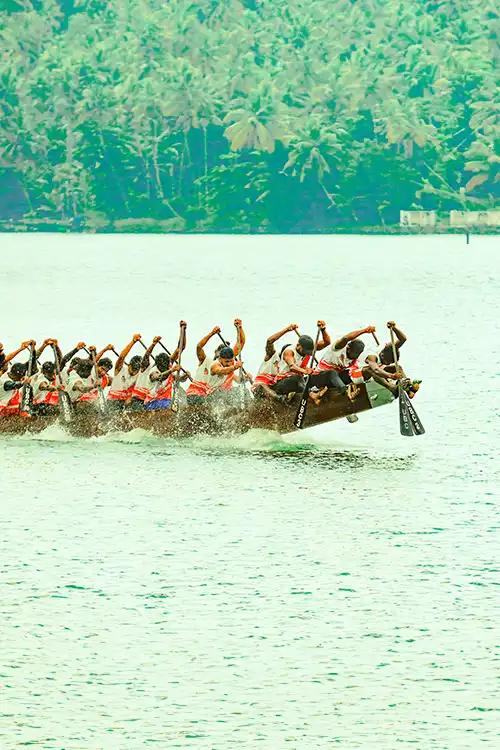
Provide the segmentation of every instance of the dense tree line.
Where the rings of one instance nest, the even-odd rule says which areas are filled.
[[[494,205],[499,185],[499,109],[496,78],[498,17],[494,0],[168,0],[2,0],[0,16],[0,183],[3,187],[0,212],[8,216],[8,194],[22,194],[23,209],[32,215],[96,226],[110,220],[144,217],[165,220],[165,228],[205,231],[316,231],[352,224],[368,225],[398,221],[400,208],[486,208]]]

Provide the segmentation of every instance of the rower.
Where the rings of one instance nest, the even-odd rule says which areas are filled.
[[[174,382],[174,374],[180,370],[178,363],[171,366],[171,359],[164,351],[155,358],[155,364],[149,373],[149,380],[151,384],[149,393],[144,400],[144,408],[149,411],[169,409],[171,405]],[[184,373],[180,380],[186,380],[188,376]],[[177,351],[172,354],[172,360]]]
[[[130,342],[127,344],[119,355],[114,368],[114,373],[107,398],[110,404],[113,409],[123,409],[125,405],[130,398],[137,379],[141,369],[142,357],[138,355],[133,356],[128,364],[124,363],[134,344],[141,340],[141,334],[134,334]]]
[[[393,330],[396,336],[395,347],[398,364],[396,368],[394,361],[394,356],[391,343],[386,343],[380,350],[378,354],[370,354],[365,357],[366,368],[363,372],[397,396],[398,388],[396,381],[405,378],[405,374],[399,363],[399,355],[401,347],[403,346],[407,339],[406,335],[397,327],[395,321],[387,321],[387,329]]]
[[[93,372],[93,363],[89,360],[84,360],[80,359],[76,364],[69,374],[65,390],[66,390],[73,404],[79,404],[91,402],[97,400],[97,394],[96,381]]]
[[[21,390],[24,384],[30,381],[26,376],[26,364],[17,362],[12,365],[9,370],[0,376],[0,417],[7,416],[11,416],[20,413],[21,399]]]
[[[71,372],[75,370],[77,365],[81,362],[86,361],[85,358],[74,356],[80,351],[86,347],[85,342],[79,341],[75,347],[60,359],[60,371],[63,384],[67,384]]]
[[[362,366],[359,362],[359,358],[364,350],[365,344],[358,338],[362,335],[375,332],[375,326],[367,326],[367,327],[350,332],[337,340],[329,347],[320,361],[317,370],[310,380],[311,386],[319,388],[329,388],[344,394],[351,383],[360,383],[364,381]]]
[[[282,348],[279,354],[275,352],[274,343],[288,331],[297,330],[297,326],[293,324],[267,339],[266,345],[267,368],[271,368],[270,377],[266,378],[268,382],[263,384],[264,386],[262,395],[272,395],[276,397],[289,397],[303,388],[305,375],[313,374],[311,356],[314,350],[314,343],[312,337],[305,335],[300,335],[295,347],[288,345]],[[326,328],[326,322],[318,319],[317,325],[321,335],[318,341],[316,349],[321,350],[330,345],[330,338]],[[266,359],[263,364],[266,365]]]
[[[33,390],[33,413],[40,416],[47,416],[58,413],[58,404],[59,398],[58,393],[61,388],[56,381],[56,368],[54,362],[44,362],[39,373],[32,378],[31,383]]]
[[[255,377],[252,389],[255,397],[260,398],[267,396],[272,398],[276,397],[270,387],[276,382],[279,372],[279,356],[276,352],[274,344],[287,333],[298,330],[298,324],[291,324],[268,337],[265,347],[265,357]]]
[[[235,351],[230,346],[222,346],[218,351],[218,356],[211,365],[208,380],[208,384],[210,388],[210,395],[221,394],[226,394],[231,391],[234,385],[234,373],[243,366],[240,359],[236,359]]]
[[[231,356],[227,359],[231,360],[235,357],[239,355],[245,344],[246,338],[241,320],[237,318],[233,321],[237,332],[237,339],[234,347],[230,347],[229,342],[225,341],[216,348],[213,359],[206,355],[205,348],[208,342],[215,336],[220,336],[221,331],[220,327],[216,326],[204,337],[199,341],[196,348],[196,352],[198,360],[198,367],[195,373],[194,378],[187,390],[187,399],[189,404],[203,403],[206,398],[213,393],[214,387],[220,386],[220,377],[221,373],[219,367],[215,368],[215,372],[212,374],[212,367],[216,361],[221,365],[220,357],[221,351],[225,348],[231,350]],[[216,378],[214,382],[212,379],[214,374]],[[232,370],[234,380],[234,370]]]
[[[401,348],[407,340],[406,336],[396,325],[395,321],[387,321],[387,328],[393,331],[396,337],[395,346],[397,360],[399,361],[399,356]],[[380,363],[384,366],[395,365],[391,342],[387,342],[381,349],[378,356]]]
[[[161,341],[161,336],[155,336],[149,346],[146,350],[141,360],[140,372],[138,374],[130,392],[130,399],[126,405],[133,410],[143,410],[145,399],[151,394],[152,385],[150,375],[154,365],[150,360],[153,350],[158,342]]]

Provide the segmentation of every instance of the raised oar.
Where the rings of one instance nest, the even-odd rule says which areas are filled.
[[[299,405],[294,421],[294,425],[297,429],[301,429],[306,415],[309,397],[310,383],[311,375],[307,374]],[[311,364],[314,364],[317,347],[321,331],[321,330],[318,326],[317,333],[311,358]]]
[[[160,341],[158,342],[157,342],[163,349],[167,354],[170,358],[171,357],[171,353],[170,352],[164,344]],[[183,372],[192,383],[193,379],[189,372],[182,367],[181,368],[180,367],[182,373]],[[141,339],[137,342],[140,343],[144,349],[145,351],[148,348]],[[156,363],[156,359],[152,353],[151,356]]]
[[[404,392],[399,379],[398,382],[399,417],[400,425],[400,431],[403,436],[413,436],[414,433],[406,400],[402,397]],[[398,370],[398,362],[393,330],[390,328],[391,343],[395,368],[397,373]]]
[[[64,390],[58,390],[58,397],[59,407],[62,413],[64,422],[69,423],[73,420],[73,409],[71,400],[68,393]],[[53,350],[55,363],[56,377],[61,387],[63,387],[63,383],[60,370],[59,360],[55,345],[51,344]]]
[[[23,384],[21,398],[20,412],[31,416],[32,412],[33,394],[33,390],[30,383],[27,382]],[[33,369],[34,359],[36,359],[35,354],[35,346],[32,342],[30,345],[30,353],[28,363],[28,367],[27,378],[31,377]]]
[[[114,347],[112,347],[110,351],[112,351],[117,357],[118,359],[120,356],[119,354]],[[128,366],[129,363],[124,360],[123,361],[125,366]]]
[[[102,415],[106,414],[107,410],[107,404],[105,395],[101,385],[97,362],[96,357],[96,352],[93,348],[91,351],[92,355],[92,359],[95,372],[97,392],[98,394],[98,408]]]
[[[181,357],[186,344],[186,336],[185,332],[186,330],[185,326],[181,325],[180,330],[178,344],[178,360],[179,370],[175,373],[172,392],[171,408],[172,412],[177,413],[179,408],[180,377]]]
[[[171,353],[164,344],[160,341],[157,343],[160,345],[170,358],[172,358],[172,354]],[[187,375],[188,379],[192,382],[193,379],[189,372],[182,367],[180,367],[180,372],[185,373],[183,374]]]

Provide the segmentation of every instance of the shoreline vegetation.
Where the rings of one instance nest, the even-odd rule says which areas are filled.
[[[496,104],[496,14],[491,3],[480,0],[374,0],[365,3],[352,0],[218,0],[168,0],[5,0],[0,11],[0,216],[4,231],[113,231],[295,234],[353,232],[414,233],[399,226],[400,210],[436,211],[440,217],[452,211],[488,211],[498,204],[500,180],[500,143]],[[455,232],[450,228],[433,227],[432,231]]]
[[[118,220],[97,226],[86,226],[80,223],[77,229],[72,221],[58,222],[51,220],[28,219],[21,221],[0,221],[0,233],[60,233],[83,234],[149,234],[166,235],[170,234],[203,235],[213,234],[228,235],[283,235],[283,232],[257,229],[251,232],[232,230],[222,230],[200,231],[175,228],[167,221],[146,218]],[[432,227],[402,226],[400,224],[371,226],[354,225],[327,227],[321,230],[285,233],[291,235],[398,235],[402,236],[409,235],[496,235],[500,234],[499,227],[482,225],[466,227],[451,226],[446,222],[438,223]]]

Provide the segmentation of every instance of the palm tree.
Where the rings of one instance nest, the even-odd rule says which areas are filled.
[[[245,98],[237,98],[230,103],[231,109],[222,120],[225,124],[230,123],[223,133],[229,141],[231,150],[235,151],[247,149],[271,153],[275,150],[276,141],[286,142],[287,138],[282,119],[287,108],[277,100],[277,95],[271,84],[263,83]]]

